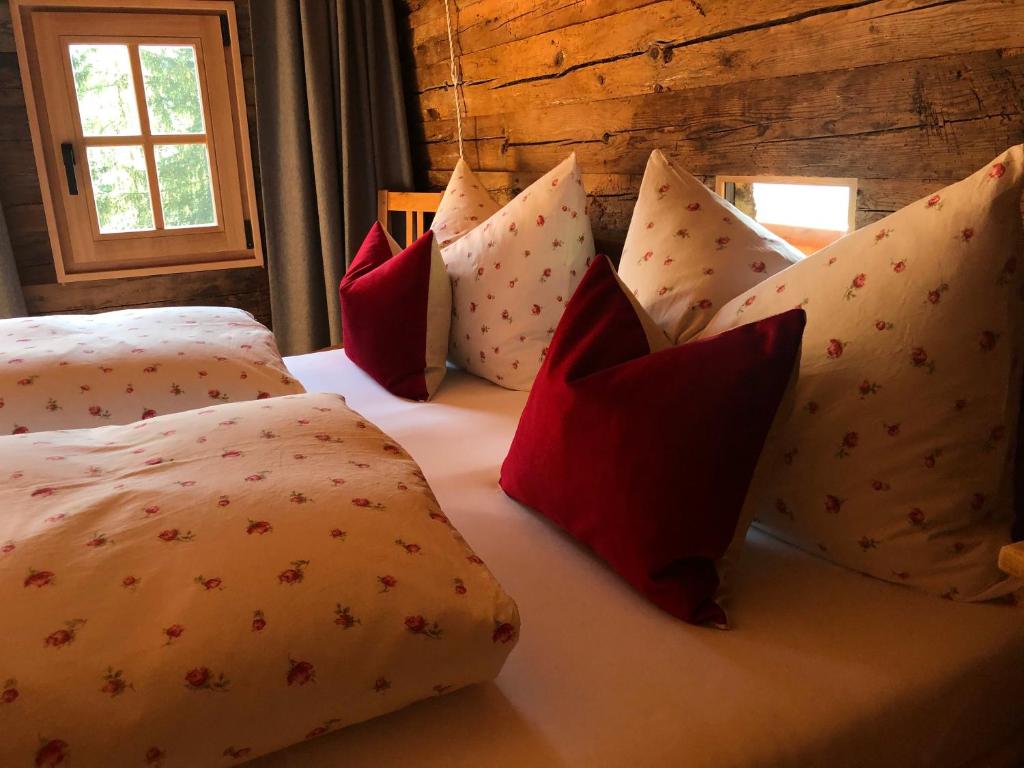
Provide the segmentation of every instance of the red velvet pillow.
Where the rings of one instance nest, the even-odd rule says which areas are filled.
[[[426,400],[434,393],[445,373],[451,310],[451,285],[432,233],[430,229],[403,251],[391,240],[379,223],[374,223],[339,286],[345,352],[352,361],[393,394],[415,400]]]
[[[719,579],[716,566],[736,534],[744,498],[763,443],[797,360],[805,319],[804,310],[796,309],[710,338],[652,353],[640,307],[629,298],[606,258],[596,259],[568,304],[532,390],[501,474],[501,486],[508,495],[540,512],[598,553],[630,584],[663,609],[688,622],[725,624],[727,618],[715,600]]]

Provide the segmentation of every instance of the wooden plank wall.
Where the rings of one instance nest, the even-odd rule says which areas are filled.
[[[506,199],[574,150],[584,171],[597,240],[611,250],[623,240],[647,157],[656,146],[709,184],[716,173],[858,177],[857,222],[860,227],[979,167],[1012,144],[1024,142],[1024,0],[504,0],[451,0],[464,84],[466,157],[488,187]],[[400,0],[409,58],[406,63],[414,149],[424,188],[443,188],[458,156],[443,0]]]
[[[0,198],[10,233],[20,278],[30,314],[102,311],[137,306],[190,305],[219,305],[239,307],[251,312],[262,322],[270,324],[270,307],[266,273],[263,267],[72,283],[63,285],[57,284],[42,205],[10,17],[9,0],[0,0]],[[235,0],[239,29],[239,40],[258,200],[259,196],[259,172],[253,84],[253,56],[249,23],[249,0]]]

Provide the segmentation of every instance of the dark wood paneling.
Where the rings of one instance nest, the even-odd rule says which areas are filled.
[[[0,201],[3,205],[20,278],[30,313],[35,314],[101,311],[136,306],[196,305],[205,304],[240,307],[251,312],[268,326],[271,320],[266,272],[262,269],[240,269],[84,282],[61,285],[57,284],[39,187],[7,0],[0,0]],[[253,61],[249,17],[249,0],[235,0],[239,31],[239,41],[258,203],[261,207],[253,82]],[[262,209],[257,212],[262,223]]]

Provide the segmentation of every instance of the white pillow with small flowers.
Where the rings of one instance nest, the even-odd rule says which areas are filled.
[[[0,766],[208,766],[231,765],[497,675],[518,637],[517,607],[444,514],[418,466],[393,440],[348,408],[340,395],[316,393],[213,406],[126,425],[0,437],[0,602],[3,606],[0,659]]]
[[[246,312],[232,307],[144,307],[89,315],[58,315],[0,320],[0,435],[123,424],[218,403],[261,399],[304,392],[302,385],[292,378],[279,353],[272,332]]]
[[[681,343],[697,335],[722,305],[803,257],[802,253],[713,193],[689,173],[675,168],[659,150],[654,150],[649,158],[621,256],[618,275],[674,343]]]
[[[449,358],[470,372],[513,390],[529,390],[545,357],[548,345],[567,303],[594,256],[594,245],[586,205],[586,197],[576,157],[572,155],[530,186],[490,218],[441,251],[453,286],[453,312]]]
[[[998,571],[998,550],[1010,542],[1014,511],[1014,447],[1020,398],[1022,348],[1024,344],[1024,296],[1019,259],[1023,243],[1020,202],[1024,185],[1024,147],[1017,145],[968,178],[843,239],[773,277],[724,306],[701,334],[701,338],[799,306],[808,313],[795,399],[778,411],[748,495],[745,514],[756,516],[759,525],[786,540],[856,570],[953,599],[981,600],[1007,596],[1024,583]]]
[[[453,243],[499,210],[500,206],[493,200],[465,161],[460,158],[446,188],[432,221],[431,228],[435,233],[440,247],[444,247]]]

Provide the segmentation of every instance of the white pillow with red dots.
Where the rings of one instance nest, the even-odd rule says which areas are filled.
[[[1024,245],[1020,209],[1024,178],[1024,147],[1017,145],[971,176],[844,238],[743,293],[720,310],[697,338],[701,339],[799,306],[808,313],[799,372],[792,397],[779,409],[748,494],[744,514],[780,538],[861,572],[953,599],[980,600],[1011,597],[1024,583],[997,568],[1000,548],[1012,542],[1014,517],[1014,457],[1024,351],[1024,285],[1019,260]]]
[[[546,355],[548,346],[568,301],[594,256],[594,245],[586,205],[586,197],[575,155],[571,155],[490,217],[441,250],[452,283],[453,305],[449,358],[468,371],[510,389],[529,390]],[[454,175],[450,186],[476,183],[467,167]],[[438,231],[443,244],[446,236]]]
[[[122,424],[219,403],[261,399],[304,392],[304,388],[292,378],[279,353],[272,332],[243,310],[227,307],[161,307],[113,311],[91,315],[61,315],[0,320],[0,435]]]
[[[439,246],[444,247],[453,243],[499,210],[500,206],[491,197],[464,160],[460,158],[440,202],[430,227],[434,232]]]
[[[803,254],[722,199],[690,174],[673,166],[658,149],[649,158],[622,252],[618,275],[655,322],[678,344],[695,337],[724,303],[802,258]]]

